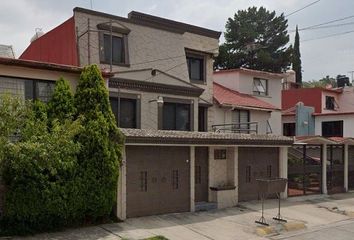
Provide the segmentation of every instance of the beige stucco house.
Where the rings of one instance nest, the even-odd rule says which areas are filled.
[[[116,214],[122,220],[132,217],[175,212],[193,211],[214,208],[233,207],[239,202],[258,198],[256,178],[269,177],[287,177],[287,147],[292,144],[292,139],[276,135],[214,132],[212,126],[216,121],[213,91],[213,57],[218,54],[218,49],[220,32],[137,12],[131,12],[127,18],[75,7],[73,16],[61,25],[31,43],[20,58],[77,65],[98,64],[103,71],[114,75],[109,80],[109,89],[112,108],[116,116],[118,124],[126,138],[118,188]],[[45,51],[38,51],[55,43],[57,48],[49,48]],[[67,37],[65,43],[62,35],[65,31]]]
[[[244,68],[238,68],[240,69],[223,70],[215,71],[213,77],[214,77],[214,81],[228,88],[239,92],[240,93],[250,95],[262,101],[274,106],[267,121],[267,132],[278,135],[282,134],[281,116],[282,100],[281,95],[282,87],[282,83],[287,81],[295,77],[293,70],[283,74],[260,71]],[[264,112],[262,113],[258,111],[251,113],[250,121],[258,121],[259,123],[264,125],[264,121],[267,117]],[[224,119],[218,119],[221,121]]]

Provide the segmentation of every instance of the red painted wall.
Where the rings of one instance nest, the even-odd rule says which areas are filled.
[[[321,103],[322,101],[322,89],[318,88],[302,88],[298,89],[282,90],[282,109],[285,110],[295,106],[298,102],[303,102],[305,106],[311,106],[315,108],[315,113],[321,113],[322,109]]]
[[[79,66],[78,60],[76,38],[74,16],[60,25],[39,38],[32,42],[26,50],[22,54],[19,59],[32,60],[53,63],[61,64]]]

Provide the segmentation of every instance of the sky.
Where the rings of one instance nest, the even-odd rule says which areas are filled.
[[[300,31],[303,77],[303,81],[317,80],[328,75],[334,77],[341,73],[351,77],[350,71],[354,71],[354,0],[321,0],[316,3],[288,17],[289,31],[294,30],[296,25],[302,28],[346,17],[351,18],[331,24],[348,24],[335,27]],[[316,1],[314,0],[177,0],[92,0],[93,10],[100,11],[120,16],[126,17],[129,12],[133,10],[146,13],[224,32],[226,20],[238,11],[253,6],[263,6],[270,10],[275,10],[278,15],[282,13],[286,15]],[[0,0],[0,44],[12,45],[15,51],[16,57],[19,57],[29,44],[30,39],[34,34],[36,28],[41,28],[45,33],[74,15],[72,9],[77,6],[91,9],[91,0]],[[290,33],[290,43],[294,42],[294,33]],[[336,35],[332,37],[322,38],[329,35]],[[225,41],[221,36],[220,41]]]

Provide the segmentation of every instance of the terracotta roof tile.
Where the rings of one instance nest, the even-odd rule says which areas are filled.
[[[288,137],[278,135],[264,134],[250,134],[228,133],[204,132],[179,131],[163,130],[139,129],[120,129],[126,138],[126,143],[138,143],[173,144],[191,144],[214,145],[290,145],[293,143],[293,139]]]
[[[238,91],[233,90],[214,82],[213,88],[214,94],[214,99],[221,105],[230,105],[235,107],[252,108],[258,108],[261,110],[271,110],[269,111],[277,110],[281,110],[274,106],[251,95],[237,92]]]

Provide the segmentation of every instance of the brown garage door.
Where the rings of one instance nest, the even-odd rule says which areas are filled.
[[[195,202],[207,202],[208,200],[208,147],[196,147],[195,150]]]
[[[238,182],[239,201],[247,201],[259,199],[256,179],[260,178],[279,177],[279,152],[278,148],[261,148],[239,147],[238,163],[239,173]]]
[[[127,217],[133,217],[160,214],[176,212],[184,212],[190,210],[190,166],[188,161],[190,154],[188,147],[164,147],[142,146],[127,146],[126,150],[127,174]]]

